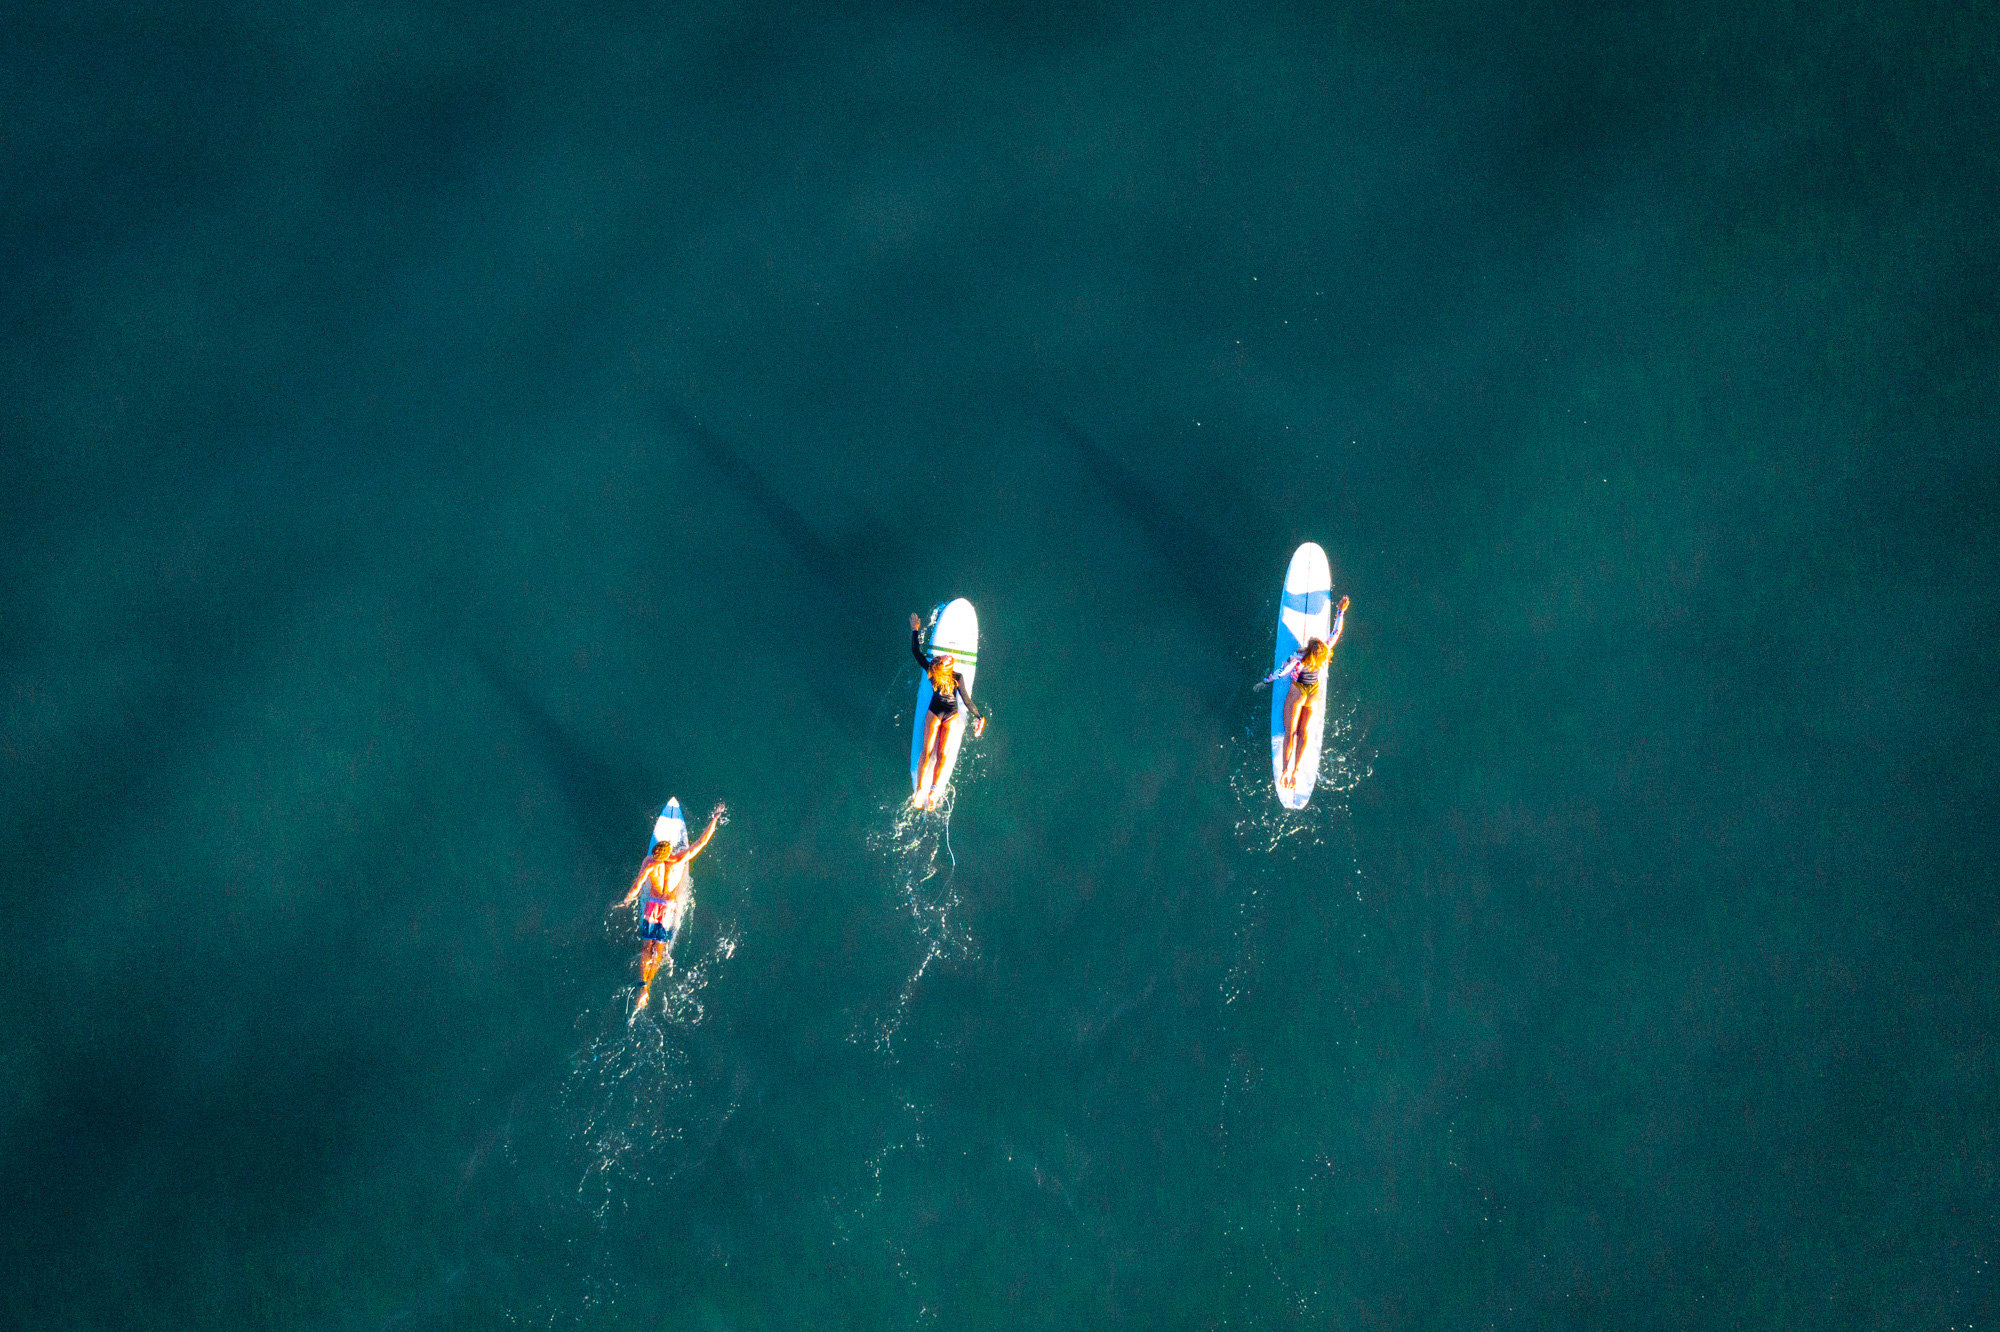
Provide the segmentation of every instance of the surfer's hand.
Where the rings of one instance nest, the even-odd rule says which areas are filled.
[[[1343,612],[1349,607],[1350,601],[1349,597],[1344,595],[1340,603],[1339,609]]]
[[[982,735],[986,724],[986,718],[980,717],[975,719],[974,726],[974,734],[976,738]]]
[[[920,631],[922,626],[921,617],[916,613],[911,613],[910,617],[910,626],[913,631]]]
[[[713,823],[721,819],[726,813],[726,805],[722,802],[718,801],[711,813],[711,822]]]

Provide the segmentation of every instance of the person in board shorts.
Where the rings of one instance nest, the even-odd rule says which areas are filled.
[[[910,617],[912,654],[930,679],[933,692],[927,715],[916,789],[911,800],[924,808],[935,808],[940,793],[930,790],[935,775],[942,771],[950,724],[962,706],[972,716],[974,737],[982,735],[986,719],[973,704],[961,676],[956,672],[954,659],[949,653],[927,654],[922,643],[922,619],[913,612]],[[926,792],[931,798],[923,804]]]
[[[1291,682],[1286,698],[1284,714],[1284,741],[1282,753],[1280,786],[1296,787],[1296,769],[1306,749],[1309,723],[1320,698],[1326,669],[1344,628],[1344,615],[1350,599],[1343,595],[1328,639],[1312,638],[1284,664],[1261,681],[1259,687],[1287,677]]]
[[[642,898],[640,916],[642,986],[633,1015],[647,1007],[651,985],[664,962],[668,964],[671,941],[690,898],[688,891],[688,864],[705,849],[727,808],[718,802],[701,837],[677,853],[669,841],[662,841],[650,852],[630,890],[618,905],[623,908]]]

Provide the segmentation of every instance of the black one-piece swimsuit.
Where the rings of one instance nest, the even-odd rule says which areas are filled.
[[[954,690],[948,694],[940,694],[934,690],[929,706],[930,714],[943,718],[950,718],[958,713],[963,692],[963,680],[954,672]],[[932,669],[933,661],[923,650],[920,630],[912,630],[912,652],[927,674]]]

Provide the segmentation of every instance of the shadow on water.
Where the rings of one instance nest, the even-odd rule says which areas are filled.
[[[16,870],[2,909],[16,910],[65,882],[53,869],[72,864],[80,830],[92,827],[106,810],[126,810],[128,817],[171,807],[173,792],[165,785],[248,692],[260,664],[313,597],[351,578],[354,560],[344,545],[298,538],[266,543],[251,573],[205,572],[199,582],[145,584],[136,609],[122,615],[99,609],[102,638],[89,651],[102,670],[77,675],[89,688],[73,688],[68,672],[54,673],[33,657],[40,635],[12,623],[0,642],[0,667],[8,671],[16,698],[36,699],[39,707],[0,718],[0,850]],[[16,729],[23,716],[40,716],[44,730]]]
[[[1182,508],[1090,436],[1063,417],[1050,412],[1045,418],[1051,431],[1071,447],[1113,504],[1146,537],[1151,554],[1172,576],[1183,597],[1202,614],[1224,658],[1233,659],[1261,635],[1237,581],[1228,574],[1235,561]]]
[[[817,571],[816,578],[838,583],[832,572],[845,567],[847,559],[858,552],[842,550],[825,538],[787,498],[718,432],[700,423],[691,413],[674,403],[661,403],[659,409],[674,433],[710,466],[746,506],[755,511],[806,566]]]
[[[744,506],[759,516],[792,553],[790,568],[811,595],[793,596],[787,603],[801,637],[823,645],[818,660],[831,663],[877,660],[893,641],[895,621],[888,600],[907,575],[909,546],[903,534],[862,513],[855,516],[852,532],[840,541],[828,538],[739,448],[674,402],[661,402],[656,407],[669,431],[705,462]],[[850,737],[858,738],[867,726],[865,695],[852,675],[834,675],[823,669],[807,673],[810,687]]]
[[[640,806],[642,794],[657,788],[658,782],[637,767],[612,762],[583,743],[521,681],[498,664],[480,645],[467,643],[464,650],[490,688],[515,712],[583,838],[592,851],[610,858],[632,839],[631,810]]]

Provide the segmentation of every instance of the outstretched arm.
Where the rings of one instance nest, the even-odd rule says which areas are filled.
[[[703,851],[713,835],[725,810],[725,806],[719,802],[711,815],[710,821],[699,839],[677,858],[677,863],[684,864],[690,862]]]
[[[1336,614],[1330,635],[1327,641],[1330,650],[1340,639],[1344,626],[1344,616],[1350,600],[1348,596],[1343,596]]]
[[[926,670],[930,668],[931,660],[922,648],[921,635],[922,626],[918,614],[911,613],[911,650],[919,665]]]
[[[1258,687],[1272,683],[1281,678],[1289,677],[1302,659],[1304,648],[1296,651],[1289,659],[1270,674],[1259,681]]]

